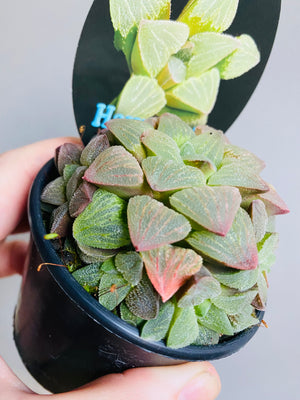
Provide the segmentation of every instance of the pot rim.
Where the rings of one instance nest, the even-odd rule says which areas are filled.
[[[173,349],[166,346],[163,341],[156,342],[152,341],[147,341],[139,336],[139,330],[112,313],[104,307],[81,286],[69,272],[66,268],[52,266],[46,268],[60,287],[65,293],[81,310],[89,315],[92,319],[112,333],[142,348],[147,351],[163,355],[170,358],[194,361],[201,360],[218,359],[235,352],[252,338],[259,328],[257,324],[215,345],[201,346],[189,346],[177,349]],[[60,264],[62,263],[50,241],[44,239],[44,235],[47,233],[44,226],[40,206],[40,195],[43,188],[48,182],[47,175],[55,168],[54,159],[50,159],[41,169],[35,179],[32,185],[29,198],[28,207],[29,222],[33,239],[37,247],[43,262],[47,263]],[[260,321],[263,319],[264,311],[258,311],[257,316]]]

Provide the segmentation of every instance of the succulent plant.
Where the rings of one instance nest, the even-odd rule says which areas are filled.
[[[215,344],[222,340],[258,323],[256,311],[265,309],[267,297],[267,275],[274,260],[278,237],[274,230],[274,216],[289,211],[274,189],[259,176],[265,164],[249,151],[230,144],[222,132],[206,126],[199,126],[195,131],[178,117],[169,113],[143,121],[115,119],[107,123],[107,129],[99,131],[86,147],[66,143],[56,151],[55,162],[60,176],[45,187],[41,199],[47,231],[58,235],[62,248],[54,241],[58,253],[76,280],[104,306],[132,325],[136,326],[144,339],[158,341],[164,339],[168,347],[179,348],[192,344],[197,345]]]
[[[171,0],[110,0],[110,14],[115,33],[115,48],[124,52],[131,76],[120,94],[114,101],[118,115],[146,118],[167,112],[175,113],[192,126],[205,123],[216,102],[220,80],[237,78],[255,66],[260,60],[260,54],[254,41],[247,33],[236,37],[224,33],[232,24],[238,8],[239,0],[215,0],[212,5],[211,0],[190,0],[176,21],[170,20]]]

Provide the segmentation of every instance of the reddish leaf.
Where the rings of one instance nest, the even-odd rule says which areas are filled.
[[[81,153],[84,148],[84,146],[80,144],[66,143],[56,149],[55,159],[55,163],[60,175],[62,175],[65,165],[70,164],[78,164],[80,163],[80,159]]]
[[[285,203],[277,193],[275,189],[272,185],[269,185],[269,191],[265,193],[259,195],[259,197],[265,204],[268,215],[276,215],[285,214],[289,213],[289,209]]]
[[[91,165],[92,163],[101,152],[110,147],[109,141],[107,136],[105,134],[101,134],[92,138],[82,152],[80,160],[81,164],[87,166]]]
[[[94,192],[96,191],[97,187],[87,182],[83,182],[78,188],[75,192],[70,201],[69,206],[69,211],[72,218],[75,218],[79,216],[91,202],[93,197]]]
[[[187,236],[191,229],[191,227],[187,219],[178,213],[168,208],[161,203],[147,196],[135,196],[129,200],[127,212],[128,220],[128,224],[131,240],[137,251],[146,251],[182,240]]]
[[[164,303],[171,298],[184,283],[193,275],[200,270],[202,263],[202,258],[192,250],[171,246],[165,246],[153,250],[141,253],[147,272],[148,276],[156,290],[161,296]]]

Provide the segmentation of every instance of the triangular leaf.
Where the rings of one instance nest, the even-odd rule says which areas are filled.
[[[202,325],[209,329],[210,329],[219,333],[220,334],[231,335],[235,334],[233,329],[226,313],[222,310],[212,304],[208,312],[205,317],[202,317],[198,316],[198,321]]]
[[[205,32],[194,35],[189,39],[195,46],[193,52],[193,56],[189,62],[187,70],[187,77],[195,77],[200,75],[204,72],[213,67],[223,59],[239,47],[239,41],[235,38],[229,35],[222,34],[211,32]]]
[[[237,314],[243,311],[246,307],[248,307],[257,295],[257,290],[251,290],[241,293],[233,289],[227,288],[223,285],[221,294],[217,297],[216,297],[211,300],[214,305],[220,309],[225,311],[227,314],[232,315]]]
[[[132,289],[129,294],[126,298],[126,304],[130,311],[135,315],[145,320],[150,320],[156,318],[158,314],[159,310],[159,299],[158,295],[154,290],[146,274],[144,274],[142,279],[139,284]]]
[[[205,300],[201,303],[197,305],[194,307],[196,315],[200,317],[205,317],[208,312],[209,311],[212,304],[210,300],[208,299],[206,300]],[[221,288],[219,288],[219,293],[221,290]]]
[[[115,264],[112,258],[111,258],[107,260],[102,264],[101,269],[102,272],[108,274],[118,275],[119,274],[117,269],[116,268]]]
[[[258,192],[264,192],[268,190],[268,186],[264,180],[260,177],[256,171],[245,166],[241,163],[237,161],[236,162],[232,162],[222,166],[218,171],[209,178],[208,184],[212,186],[234,186],[243,189],[250,190]]]
[[[187,236],[191,229],[190,225],[186,218],[174,211],[168,208],[161,203],[147,196],[137,196],[130,199],[129,201],[127,213],[128,217],[128,223],[131,240],[137,251],[146,251],[182,240]]]
[[[188,24],[191,30],[191,36],[199,32],[208,31],[222,32],[228,29],[232,22],[236,14],[239,0],[190,0],[185,7],[179,18],[179,20]]]
[[[47,184],[43,191],[41,195],[41,200],[42,202],[54,205],[59,206],[65,203],[66,201],[66,191],[65,182],[63,178],[59,177]]]
[[[146,156],[145,151],[140,141],[140,138],[143,132],[152,127],[146,122],[142,121],[126,119],[113,119],[106,123],[107,127],[122,145],[137,158],[137,160],[141,162]]]
[[[241,197],[238,189],[230,187],[214,187],[214,188],[205,186],[205,187],[194,188],[181,190],[170,197],[170,202],[171,206],[182,214],[191,219],[208,230],[225,237],[231,227],[236,214],[240,206],[241,201]]]
[[[236,289],[240,291],[244,291],[248,290],[254,286],[258,279],[259,269],[239,271],[231,268],[214,265],[207,265],[207,267],[214,277],[222,284],[231,288]]]
[[[176,308],[168,335],[167,340],[167,346],[175,349],[185,347],[193,343],[196,339],[198,335],[198,328],[197,319],[193,306],[188,308]]]
[[[145,131],[141,137],[141,141],[147,148],[150,152],[151,155],[156,155],[160,157],[167,160],[173,160],[178,162],[182,162],[179,148],[174,140],[168,135],[158,130],[150,129]]]
[[[218,344],[219,342],[220,335],[216,332],[210,329],[209,329],[202,325],[198,323],[199,331],[198,336],[194,342],[193,341],[193,345],[200,346],[206,346]]]
[[[84,179],[89,182],[102,187],[122,197],[129,197],[133,195],[141,193],[144,181],[144,177],[143,172],[139,164],[135,158],[121,146],[112,146],[100,154],[88,169],[84,175]]]
[[[161,306],[158,316],[154,319],[147,321],[143,327],[141,332],[141,336],[143,339],[155,341],[159,341],[165,338],[169,329],[170,324],[174,313],[175,308],[172,302],[167,302]]]
[[[264,203],[261,200],[257,199],[259,200],[255,200],[251,203],[250,210],[250,214],[254,229],[255,233],[256,241],[259,242],[262,240],[266,232],[267,225],[268,221],[268,217]]]
[[[80,159],[81,153],[83,149],[84,148],[82,144],[81,144],[66,143],[56,149],[55,154],[55,164],[58,170],[60,175],[62,175],[64,169],[67,164],[80,164]]]
[[[171,56],[169,60],[167,65],[161,70],[157,77],[157,80],[160,86],[165,90],[166,90],[182,82],[186,77],[186,66],[183,61],[182,61],[178,58],[174,56]]]
[[[144,252],[141,253],[149,279],[150,279],[157,292],[161,295],[163,302],[165,302],[172,297],[183,284],[193,275],[198,272],[202,265],[202,258],[192,250],[179,247],[169,246],[164,246],[153,250]]]
[[[51,223],[51,227],[50,232],[53,233],[57,233],[61,238],[66,237],[69,232],[71,223],[71,219],[69,213],[68,205],[69,204],[65,203],[64,204],[55,209],[52,214]]]
[[[94,192],[96,191],[97,187],[87,182],[83,182],[78,188],[75,192],[71,199],[69,203],[69,209],[70,215],[73,219],[74,218],[78,217],[91,202],[93,197]]]
[[[76,219],[73,225],[73,235],[76,241],[81,245],[104,249],[116,249],[120,247],[128,245],[130,242],[128,230],[126,222],[126,202],[117,196],[104,190],[99,189],[94,193],[93,200],[80,215]]]
[[[93,263],[104,262],[109,259],[113,257],[119,250],[120,249],[101,249],[88,246],[85,246],[81,244],[77,243],[78,247],[78,251],[80,258],[84,263],[88,264]]]
[[[266,193],[261,194],[258,196],[264,203],[266,207],[267,212],[269,216],[276,215],[285,214],[289,213],[289,209],[285,203],[277,193],[275,189],[272,185],[268,185],[269,189]]]
[[[176,53],[185,43],[187,41],[189,34],[189,29],[187,25],[179,22],[171,21],[164,21],[142,20],[139,26],[137,37],[132,51],[131,60],[131,64],[134,74],[139,75],[148,75],[154,79],[167,63],[172,54]]]
[[[237,38],[240,43],[240,47],[236,50],[230,55],[220,62],[217,66],[220,72],[221,78],[227,80],[236,78],[242,75],[247,72],[254,67],[260,62],[260,54],[255,42],[249,35],[244,34]]]
[[[115,264],[117,269],[130,284],[134,286],[138,284],[142,278],[143,262],[139,254],[135,252],[128,252],[126,253],[120,253],[116,256],[115,260]]]
[[[160,192],[174,191],[195,186],[201,186],[205,185],[205,177],[201,170],[191,166],[187,166],[181,162],[180,163],[172,160],[165,161],[165,159],[158,157],[149,157],[143,161],[142,165],[145,175],[150,187],[155,191]]]
[[[208,115],[203,113],[198,113],[185,111],[183,110],[166,106],[161,109],[161,110],[158,114],[158,115],[162,115],[166,113],[169,113],[174,115],[180,118],[183,122],[187,124],[192,128],[194,128],[200,125],[206,124],[208,119]]]
[[[63,178],[65,182],[66,185],[78,167],[80,167],[80,165],[78,164],[66,164],[63,171]]]
[[[244,270],[248,270],[255,269],[258,264],[258,256],[254,231],[250,217],[244,210],[240,208],[237,213],[230,230],[224,238],[220,236],[205,230],[199,231],[195,231],[186,239],[188,243],[200,253],[206,259],[216,261],[221,264],[234,268]]]
[[[173,139],[177,144],[180,147],[188,140],[194,137],[195,135],[193,131],[188,124],[184,123],[182,119],[175,115],[171,113],[166,113],[161,115],[159,119],[159,123],[158,130],[165,133]]]
[[[130,284],[119,274],[107,274],[105,273],[102,277],[100,282],[98,295],[99,297],[99,303],[110,311],[116,309],[117,305],[121,303],[128,294],[131,288]]]
[[[136,327],[137,325],[143,321],[142,319],[134,315],[128,308],[125,303],[126,302],[122,302],[120,305],[120,313],[121,319],[130,324]]]
[[[206,161],[212,163],[214,166],[219,167],[221,163],[223,158],[225,141],[224,134],[220,131],[207,127],[207,129],[196,136],[191,140],[185,143],[185,144],[181,149],[181,155],[183,160],[192,161]]]
[[[83,177],[87,168],[86,166],[81,166],[77,168],[69,180],[66,186],[66,196],[68,200],[69,201],[70,201],[76,191],[83,181]]]
[[[106,135],[105,134],[101,134],[101,135],[94,136],[83,150],[81,154],[80,161],[81,164],[85,166],[90,166],[92,163],[97,157],[101,152],[110,147],[109,141]]]
[[[101,264],[97,263],[98,264],[91,264],[85,267],[79,269],[72,274],[72,275],[80,285],[84,287],[87,286],[91,288],[96,287],[98,286],[100,281],[101,277],[103,274],[100,270]]]
[[[166,98],[168,106],[191,112],[209,114],[212,110],[215,104],[217,97],[220,81],[220,76],[218,70],[215,68],[207,72],[196,78],[193,77],[188,79],[166,92]]]
[[[183,308],[186,307],[195,306],[199,305],[208,299],[211,299],[217,296],[221,293],[221,288],[219,283],[216,279],[211,276],[207,274],[202,274],[201,271],[192,278],[190,283],[188,281],[189,287],[185,291],[178,302],[178,306]]]
[[[259,266],[261,271],[265,271],[269,272],[270,271],[270,267],[275,263],[276,259],[274,252],[278,246],[279,238],[279,234],[277,233],[267,233],[261,242],[258,243],[258,247],[259,253],[258,252],[259,262]]]
[[[188,63],[190,60],[193,54],[194,47],[195,47],[194,43],[187,41],[185,44],[174,56],[179,59],[184,63]]]
[[[237,333],[246,329],[254,325],[257,325],[261,322],[255,316],[255,311],[253,307],[250,306],[246,308],[248,309],[240,313],[233,315],[229,315],[229,319],[231,323],[234,330],[234,333]]]
[[[265,163],[255,155],[247,150],[230,144],[225,144],[224,155],[223,162],[222,160],[222,165],[231,164],[238,161],[240,165],[242,165],[246,168],[254,170],[259,174],[265,167]]]
[[[145,76],[140,76],[132,75],[130,79],[128,80],[121,93],[117,107],[117,112],[126,116],[137,117],[145,119],[151,117],[159,112],[166,104],[165,94],[162,88],[158,84],[156,80]]]

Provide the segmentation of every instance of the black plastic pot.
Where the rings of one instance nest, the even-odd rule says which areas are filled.
[[[258,330],[258,325],[250,328],[216,345],[206,346],[191,346],[176,350],[166,347],[163,342],[149,342],[140,338],[137,330],[103,307],[78,284],[66,268],[56,266],[46,267],[39,272],[36,270],[41,262],[62,264],[50,242],[43,239],[45,232],[40,206],[40,194],[45,185],[56,176],[56,170],[52,159],[42,168],[33,185],[29,201],[29,213],[32,236],[30,252],[24,272],[23,281],[15,313],[14,334],[16,345],[26,367],[39,383],[52,392],[57,393],[71,390],[106,374],[123,371],[130,368],[151,366],[179,364],[185,361],[212,360],[228,356],[236,352],[248,342]],[[261,311],[258,315],[260,320],[264,317]]]

